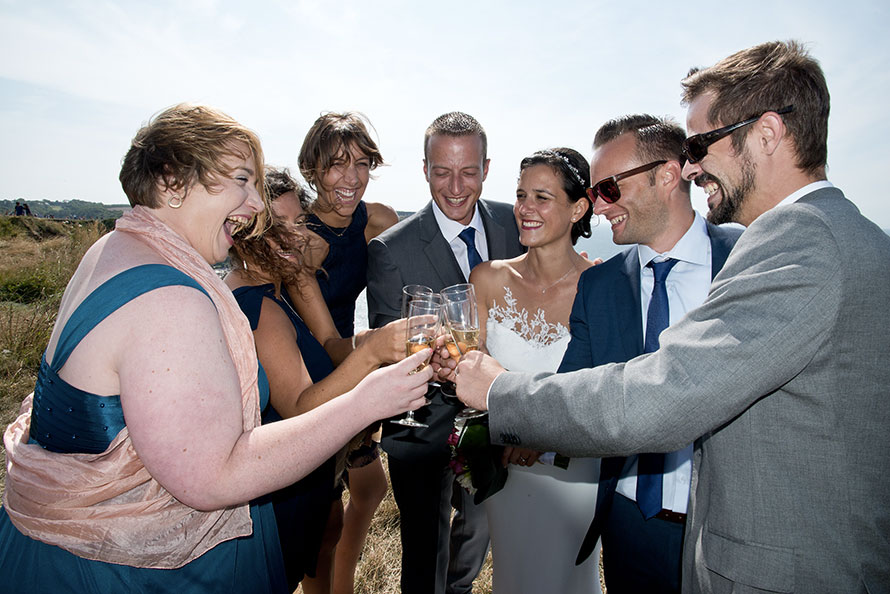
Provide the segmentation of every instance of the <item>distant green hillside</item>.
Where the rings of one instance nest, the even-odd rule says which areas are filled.
[[[89,228],[97,224],[102,233],[113,229],[117,216],[102,219],[82,220],[41,218],[33,216],[6,216],[0,215],[0,240],[6,240],[19,237],[27,237],[38,242],[60,236],[70,236],[79,229]]]
[[[123,210],[129,209],[129,205],[116,205],[110,206],[97,203],[74,199],[65,201],[6,199],[0,201],[0,214],[13,215],[16,201],[28,205],[33,216],[43,218],[68,219],[99,219],[116,218],[120,216]]]

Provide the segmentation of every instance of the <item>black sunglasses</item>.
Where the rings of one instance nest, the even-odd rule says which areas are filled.
[[[789,113],[793,111],[793,105],[789,105],[777,110],[769,110],[759,115],[728,126],[723,127],[704,133],[691,136],[686,139],[683,144],[683,154],[689,163],[698,163],[707,155],[709,146],[727,135],[740,128],[751,124],[757,121],[766,113],[773,111],[780,115]]]
[[[589,199],[594,203],[599,196],[607,203],[615,203],[621,196],[620,190],[617,182],[628,177],[647,171],[667,162],[667,160],[658,160],[624,172],[602,179],[591,187],[586,190]]]

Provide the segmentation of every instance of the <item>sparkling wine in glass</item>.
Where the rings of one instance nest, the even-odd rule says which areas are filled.
[[[426,348],[433,348],[440,329],[441,305],[438,299],[415,298],[409,302],[406,329],[406,354],[409,356]],[[414,416],[414,411],[408,411],[405,418],[390,421],[396,424],[411,427],[427,427],[429,426],[416,420]],[[428,359],[410,373],[418,373],[430,364]]]
[[[449,355],[457,361],[466,353],[479,348],[479,335],[480,331],[476,298],[474,289],[472,284],[467,283],[445,288],[441,292],[443,303],[442,308],[447,329],[445,346],[449,350]],[[486,413],[472,408],[466,407],[455,417],[459,419],[475,418]],[[442,389],[443,395],[456,399],[456,391],[453,383],[448,382]]]
[[[451,357],[458,361],[464,353],[479,349],[479,331],[478,317],[475,300],[466,299],[458,301],[444,301],[443,307],[447,328],[445,343]]]
[[[470,283],[463,283],[447,287],[440,292],[443,302],[443,313],[447,330],[446,337],[446,346],[451,357],[458,361],[463,352],[470,350],[478,350],[478,339],[479,329],[474,286]],[[450,324],[449,319],[457,320],[456,324]]]

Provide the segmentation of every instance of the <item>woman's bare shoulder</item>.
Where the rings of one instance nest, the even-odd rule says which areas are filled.
[[[495,281],[503,283],[508,281],[516,276],[520,267],[525,259],[525,254],[509,259],[493,260],[489,262],[490,266],[490,276],[494,277]]]
[[[517,262],[522,261],[518,258],[513,259],[495,260],[484,262],[476,266],[473,270],[470,277],[470,281],[477,289],[477,298],[482,294],[488,296],[495,296],[503,293],[504,286],[510,285],[517,274],[516,268]],[[484,300],[488,302],[489,298]]]
[[[365,202],[368,214],[368,220],[366,238],[369,241],[390,227],[399,222],[399,217],[396,211],[391,207],[381,203]]]

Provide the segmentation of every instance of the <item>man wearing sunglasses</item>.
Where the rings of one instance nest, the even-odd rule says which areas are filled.
[[[682,573],[684,592],[890,592],[890,430],[890,364],[890,239],[825,179],[829,94],[820,65],[797,42],[772,42],[743,50],[683,80],[689,133],[683,174],[707,190],[711,220],[729,219],[747,226],[712,286],[706,301],[660,335],[660,349],[627,362],[556,375],[504,373],[492,359],[471,353],[458,365],[458,394],[469,406],[490,408],[490,433],[525,447],[579,456],[667,452],[696,439]],[[541,421],[549,415],[564,420],[558,427]]]
[[[680,320],[686,312],[704,302],[713,277],[720,270],[741,232],[736,228],[723,228],[709,224],[691,208],[690,183],[681,177],[684,130],[673,121],[648,115],[630,115],[607,122],[596,132],[590,180],[598,180],[589,191],[595,213],[609,221],[615,244],[633,246],[602,264],[588,269],[581,275],[570,321],[572,338],[558,371],[573,371],[613,362],[623,362],[656,348],[658,333],[668,323]],[[609,594],[645,592],[679,592],[683,534],[686,521],[693,448],[691,442],[681,449],[672,453],[609,458],[602,462],[595,517],[587,536],[582,558],[590,554],[600,533],[603,541],[603,569]],[[656,298],[656,278],[666,289]],[[661,311],[668,315],[660,322],[654,318]]]

